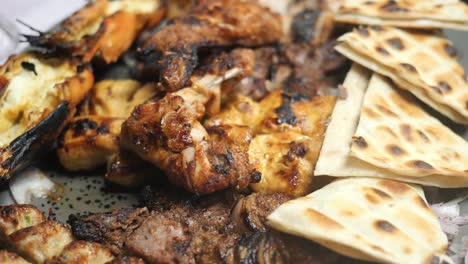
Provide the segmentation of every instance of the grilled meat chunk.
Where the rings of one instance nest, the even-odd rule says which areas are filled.
[[[156,63],[159,73],[160,80],[169,91],[173,91],[183,88],[189,79],[198,62],[198,57],[197,53],[200,48],[241,45],[242,46],[258,46],[278,42],[282,35],[281,21],[280,16],[263,7],[254,1],[228,0],[203,0],[186,15],[173,19],[146,41],[140,49],[147,62]]]
[[[327,120],[334,106],[335,98],[331,96],[316,96],[311,98],[288,88],[275,91],[270,94],[259,103],[253,101],[246,97],[238,95],[233,99],[232,103],[228,103],[223,112],[206,121],[204,125],[245,125],[252,128],[255,136],[249,146],[249,161],[261,178],[260,182],[251,185],[254,191],[268,193],[280,192],[295,196],[299,196],[309,193],[312,189],[313,170],[320,150]]]
[[[26,38],[31,45],[44,48],[48,51],[65,53],[69,55],[81,57],[84,62],[89,62],[96,56],[108,63],[115,62],[131,45],[145,24],[149,23],[152,26],[158,23],[162,18],[164,13],[160,6],[160,0],[121,0],[117,1],[107,0],[97,0],[90,3],[62,22],[58,28],[47,33],[38,32],[39,36],[25,35]]]
[[[11,234],[8,238],[13,248],[21,254],[25,258],[35,263],[43,263],[47,260],[59,255],[66,246],[74,240],[73,236],[70,229],[61,223],[54,221],[48,220],[33,226],[31,226],[17,231]]]
[[[14,253],[9,252],[6,250],[0,250],[0,263],[11,264],[29,264],[31,263],[27,261],[18,255]]]
[[[121,124],[124,122],[124,118],[117,118],[97,116],[81,116],[73,119],[67,126],[60,137],[58,142],[57,155],[62,166],[68,170],[72,171],[89,170],[97,168],[105,164],[109,156],[117,152],[119,148],[118,138],[120,133]]]
[[[218,203],[207,208],[201,209],[193,209],[189,206],[174,207],[170,210],[165,212],[157,212],[146,219],[139,228],[134,231],[129,237],[125,245],[129,252],[137,255],[152,263],[217,263],[221,262],[232,253],[230,252],[235,245],[237,238],[236,234],[232,232],[232,225],[230,225],[229,210],[231,209],[222,203]]]
[[[37,53],[28,52],[13,56],[0,68],[0,87],[2,91],[0,102],[0,178],[4,180],[8,179],[16,172],[30,164],[37,156],[41,152],[49,149],[58,134],[69,117],[74,114],[76,105],[80,102],[92,86],[94,78],[90,70],[76,61],[59,58],[47,58]]]
[[[0,237],[3,242],[8,242],[8,236],[13,233],[19,230],[32,226],[34,226],[45,221],[45,216],[38,209],[31,205],[11,205],[9,206],[4,206],[0,207]]]
[[[196,194],[205,194],[232,187],[244,188],[251,182],[251,173],[248,163],[247,151],[250,140],[250,131],[247,127],[233,126],[203,127],[199,121],[206,114],[216,114],[220,108],[220,84],[226,79],[249,73],[251,69],[253,54],[252,50],[238,49],[232,51],[228,54],[221,54],[219,58],[234,58],[228,66],[224,65],[225,61],[215,59],[210,67],[203,67],[192,76],[191,80],[192,86],[173,93],[169,93],[160,100],[149,101],[135,108],[130,118],[122,124],[121,139],[121,144],[124,148],[136,153],[142,158],[154,164],[168,175],[170,181],[176,185]]]
[[[268,228],[263,224],[265,224],[267,216],[275,209],[290,199],[290,197],[286,195],[280,193],[266,194],[255,193],[240,199],[236,204],[232,211],[231,217],[233,221],[239,229],[245,232],[247,231],[256,232],[265,232]]]
[[[134,107],[157,94],[157,90],[155,85],[151,84],[142,85],[138,82],[131,80],[110,80],[97,83],[91,90],[90,94],[85,100],[81,106],[80,114],[69,123],[62,133],[58,141],[57,155],[62,166],[71,171],[86,170],[91,170],[105,165],[110,157],[118,152],[119,148],[119,138],[121,125],[130,114]]]
[[[85,216],[80,216],[70,215],[69,220],[69,224],[71,225],[74,235],[79,239],[101,243],[117,255],[122,253],[122,247],[127,238],[143,221],[149,214],[147,208],[128,208],[126,209],[116,210],[110,213],[100,214],[92,214]]]
[[[89,115],[96,115],[101,116],[127,118],[130,114],[134,107],[140,104],[158,94],[158,89],[155,84],[149,83],[143,85],[139,81],[124,79],[122,80],[105,80],[96,83],[90,91],[89,94],[81,105],[79,114],[80,116]]]
[[[45,263],[50,264],[81,264],[85,263],[102,264],[108,263],[114,259],[114,257],[111,252],[100,244],[92,242],[82,241],[74,241],[68,245],[64,248],[60,255],[54,257],[50,260]]]

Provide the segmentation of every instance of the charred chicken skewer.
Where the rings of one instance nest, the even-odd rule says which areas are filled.
[[[154,164],[167,174],[172,183],[196,194],[205,194],[230,187],[244,188],[250,183],[253,173],[248,166],[247,151],[251,136],[250,128],[242,126],[225,126],[203,127],[200,121],[206,114],[214,114],[220,110],[220,85],[226,79],[248,74],[252,71],[253,51],[246,49],[237,49],[227,53],[223,53],[214,59],[208,68],[202,68],[191,77],[192,86],[173,93],[169,93],[160,100],[153,100],[136,107],[129,119],[122,125],[121,140],[122,147],[136,153],[142,158]]]
[[[282,35],[281,17],[254,1],[230,0],[203,0],[184,16],[171,20],[151,37],[147,39],[140,49],[147,63],[156,65],[159,71],[159,76],[164,88],[171,92],[185,87],[198,62],[198,52],[201,48],[214,47],[246,46],[251,47],[277,43]]]
[[[68,119],[74,115],[76,106],[85,96],[94,83],[94,77],[90,69],[76,60],[58,57],[54,58],[49,58],[38,53],[28,52],[13,56],[0,68],[0,88],[2,92],[0,101],[0,179],[5,181],[18,171],[29,165],[37,156],[41,152],[48,150],[58,135]]]
[[[160,0],[121,0],[117,1],[107,0],[96,0],[91,2],[61,23],[57,29],[44,33],[37,31],[40,35],[24,35],[27,41],[33,46],[44,48],[48,51],[61,53],[82,58],[83,62],[88,62],[97,57],[107,63],[115,62],[131,45],[134,41],[139,33],[145,25],[152,26],[156,25],[164,17],[164,11]]]

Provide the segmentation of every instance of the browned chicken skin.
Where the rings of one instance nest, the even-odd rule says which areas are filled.
[[[159,70],[160,79],[166,89],[173,91],[183,88],[190,77],[192,72],[198,63],[197,53],[200,48],[209,47],[232,46],[236,45],[245,46],[258,46],[278,42],[282,35],[281,17],[253,1],[231,0],[204,0],[193,8],[187,15],[169,21],[167,25],[150,37],[141,48],[141,52],[147,62],[156,63]]]
[[[249,166],[247,152],[251,137],[250,128],[241,126],[231,126],[203,127],[200,122],[201,118],[207,113],[214,114],[220,110],[220,85],[223,80],[251,72],[253,51],[245,49],[236,49],[227,54],[220,54],[220,60],[214,59],[209,67],[203,67],[192,76],[191,81],[192,86],[167,95],[159,100],[150,101],[135,108],[131,116],[122,126],[121,143],[123,147],[136,153],[142,158],[154,164],[166,173],[172,183],[196,194],[206,194],[230,187],[245,188],[250,182],[253,174]]]

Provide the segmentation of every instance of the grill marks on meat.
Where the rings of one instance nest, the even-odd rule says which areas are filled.
[[[149,214],[148,210],[145,208],[127,208],[125,209],[117,210],[110,213],[100,214],[92,214],[85,216],[70,215],[69,219],[69,223],[76,238],[101,243],[111,250],[114,254],[119,254],[123,253],[121,250],[126,239],[143,221]]]
[[[136,153],[142,158],[152,163],[166,173],[172,183],[196,194],[205,194],[232,187],[245,188],[251,182],[251,172],[248,162],[247,150],[251,139],[251,133],[249,127],[237,126],[202,127],[200,120],[204,115],[218,112],[220,107],[220,85],[223,80],[251,72],[252,51],[244,49],[232,50],[229,54],[220,54],[220,60],[213,60],[214,64],[191,77],[192,86],[167,95],[160,100],[150,101],[135,108],[131,116],[122,126],[121,143],[123,147]]]
[[[156,62],[161,81],[168,90],[173,91],[183,88],[198,63],[197,51],[203,47],[214,47],[239,45],[244,46],[258,46],[278,42],[282,35],[281,22],[280,16],[252,1],[228,0],[205,0],[196,6],[185,16],[171,20],[167,25],[150,37],[140,49],[147,62]]]

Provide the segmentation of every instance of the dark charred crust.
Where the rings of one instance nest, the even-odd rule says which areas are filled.
[[[26,61],[25,61],[21,62],[21,64],[22,68],[28,71],[29,71],[33,72],[36,76],[38,75],[36,71],[35,66],[33,63],[30,63]]]
[[[380,220],[375,223],[377,228],[381,230],[389,233],[393,233],[397,228],[392,224],[389,222],[385,220]]]
[[[106,134],[110,132],[108,126],[104,123],[105,124],[100,124],[102,125],[98,127],[96,131],[98,135],[102,134]]]
[[[382,31],[383,31],[383,27],[382,27],[378,25],[373,25],[369,27],[371,28],[371,29],[375,31],[379,31],[377,32]]]
[[[316,22],[320,15],[320,11],[316,10],[309,9],[305,9],[294,17],[291,27],[293,38],[295,42],[303,42],[310,43],[314,38],[315,33],[314,31]]]
[[[400,129],[402,134],[406,140],[411,141],[413,140],[412,135],[412,130],[411,126],[407,125],[408,124],[404,124],[400,126]]]
[[[421,138],[421,139],[427,143],[431,142],[430,141],[430,140],[424,132],[420,130],[416,131],[418,132],[418,134]]]
[[[307,145],[304,143],[299,143],[294,142],[290,143],[290,148],[288,152],[285,156],[285,159],[290,162],[293,162],[296,158],[305,156],[307,152]]]
[[[251,178],[251,183],[257,183],[261,181],[262,176],[261,172],[260,172],[256,170],[255,169],[252,173]]]
[[[360,35],[366,37],[368,37],[370,34],[367,28],[365,27],[360,26],[357,30]]]
[[[380,197],[384,199],[388,199],[392,198],[392,196],[381,190],[375,188],[371,188],[371,189],[373,192],[374,193]]]
[[[415,167],[419,169],[426,170],[432,170],[434,169],[432,165],[424,161],[420,160],[416,160],[411,162],[412,166]]]
[[[274,110],[277,115],[278,116],[276,120],[278,124],[283,124],[285,123],[291,125],[296,125],[298,121],[295,115],[290,103],[288,102],[284,102],[283,104]]]
[[[405,48],[401,40],[399,39],[401,38],[396,37],[395,38],[391,38],[387,40],[387,43],[392,47],[397,50],[403,50]]]
[[[389,54],[389,52],[387,50],[382,47],[376,47],[376,51],[385,56],[388,56]]]
[[[87,119],[89,118],[83,118],[85,119],[80,119],[74,122],[69,125],[69,128],[73,130],[73,136],[76,137],[86,133],[86,132],[90,130],[94,130],[98,128],[98,124],[93,120]]]
[[[387,149],[389,152],[391,154],[395,156],[400,156],[405,154],[405,151],[398,146],[396,145],[391,145],[387,147]]]
[[[405,8],[399,7],[397,2],[393,0],[389,0],[387,3],[380,7],[383,11],[390,12],[408,12],[409,10]]]
[[[457,51],[451,44],[447,43],[445,43],[444,46],[444,50],[449,57],[457,57]]]
[[[367,142],[366,141],[363,137],[353,137],[353,144],[360,148],[367,148],[368,146]]]
[[[56,137],[60,132],[64,123],[67,119],[71,111],[68,101],[64,101],[52,112],[38,124],[11,142],[7,148],[1,150],[0,155],[0,175],[2,179],[7,180],[16,173],[27,167],[35,158],[37,154],[47,151],[53,143]]]
[[[441,88],[443,92],[448,92],[452,89],[450,85],[446,82],[445,81],[441,81],[438,83],[440,88]]]
[[[405,69],[411,72],[415,73],[417,72],[416,68],[412,65],[408,63],[401,63],[400,65]]]

